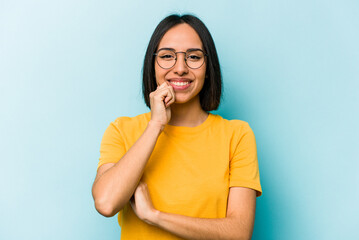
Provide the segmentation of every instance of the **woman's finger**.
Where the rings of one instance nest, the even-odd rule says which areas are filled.
[[[162,89],[167,86],[166,82],[163,83],[157,87],[157,90]]]
[[[168,98],[167,101],[169,101],[172,97],[173,99],[173,96],[169,88],[165,87],[160,89],[159,89],[155,91],[154,97],[157,96],[161,98],[162,100],[166,102],[166,98]]]
[[[170,101],[169,100],[166,104],[166,109],[168,107],[175,102],[175,98],[171,98]]]
[[[169,102],[172,100],[172,96],[166,96],[164,102],[167,108]]]
[[[174,103],[175,101],[175,93],[171,85],[170,87],[169,85],[168,90],[170,91],[171,97],[167,99],[169,100],[165,102],[166,106],[167,107]]]
[[[172,98],[174,102],[175,100],[175,92],[172,86],[170,85],[169,84],[169,88],[173,97],[174,98]]]

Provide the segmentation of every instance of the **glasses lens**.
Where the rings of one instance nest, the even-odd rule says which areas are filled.
[[[189,67],[194,69],[198,68],[202,66],[204,62],[204,53],[202,51],[198,50],[191,50],[186,52],[186,62]]]
[[[169,68],[173,67],[176,61],[176,55],[174,51],[168,50],[163,49],[159,51],[158,50],[157,57],[157,61],[160,66],[160,67],[165,68]]]
[[[176,60],[177,58],[176,54],[177,53],[172,50],[162,49],[157,52],[156,57],[157,62],[161,68],[167,69],[171,68],[176,64]],[[203,64],[205,60],[205,54],[200,50],[190,50],[185,53],[186,54],[186,63],[189,68],[194,68],[192,69],[200,68]],[[184,53],[185,52],[178,52],[180,53]]]

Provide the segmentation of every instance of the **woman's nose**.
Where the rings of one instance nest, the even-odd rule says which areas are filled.
[[[188,67],[185,61],[185,54],[178,54],[177,57],[177,59],[173,70],[175,70],[173,71],[179,75],[182,75],[188,73]]]

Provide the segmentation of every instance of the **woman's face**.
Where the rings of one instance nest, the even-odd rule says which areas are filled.
[[[202,88],[205,80],[206,68],[206,60],[200,68],[192,69],[187,66],[185,62],[185,53],[177,53],[177,60],[174,66],[169,69],[164,69],[159,66],[157,61],[155,61],[155,75],[157,84],[160,85],[166,81],[172,86],[175,92],[176,103],[185,103],[191,101],[199,101],[199,95],[198,95]],[[185,52],[190,49],[201,49],[204,51],[199,35],[197,33],[190,25],[183,23],[175,26],[166,32],[160,42],[158,48],[158,50],[165,48],[173,49],[176,52]]]

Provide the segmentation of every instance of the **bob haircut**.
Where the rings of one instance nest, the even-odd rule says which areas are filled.
[[[200,19],[192,15],[182,15],[182,16],[174,14],[175,15],[169,15],[160,22],[154,31],[152,35],[145,55],[143,67],[143,81],[142,88],[143,96],[146,104],[150,109],[150,103],[149,94],[157,89],[157,84],[155,78],[155,70],[154,66],[155,58],[154,53],[156,53],[159,43],[166,32],[173,27],[179,24],[185,23],[191,26],[198,34],[203,44],[204,50],[207,55],[206,64],[206,78],[202,89],[199,94],[201,107],[205,111],[210,111],[215,110],[219,107],[222,91],[222,79],[218,57],[214,42],[208,29]]]

